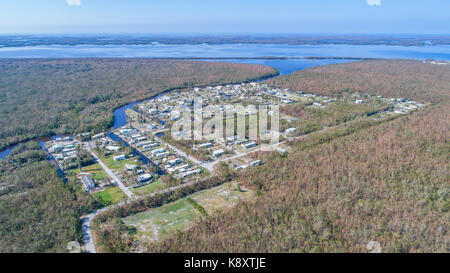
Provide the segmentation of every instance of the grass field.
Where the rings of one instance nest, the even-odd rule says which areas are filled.
[[[200,213],[186,201],[186,197],[175,202],[167,204],[161,207],[149,210],[145,212],[137,214],[124,218],[123,221],[128,225],[134,226],[138,229],[137,236],[137,241],[153,241],[165,238],[175,231],[186,229],[197,219],[201,217]],[[204,207],[209,215],[217,210],[227,208],[233,206],[240,200],[244,200],[250,198],[252,194],[251,192],[240,192],[236,183],[229,183],[207,190],[193,194],[188,197],[196,201],[200,206]]]
[[[104,181],[108,180],[108,176],[107,175],[100,166],[99,164],[95,164],[87,166],[81,168],[81,172],[84,173],[89,173],[93,179],[97,184],[98,185],[100,181]],[[76,177],[80,174],[80,170],[77,168],[72,170],[72,174]]]
[[[106,157],[102,156],[99,156],[100,158],[107,166],[109,168],[116,171],[123,171],[126,164],[134,165],[136,164],[136,160],[133,158],[129,158],[124,160],[118,161],[116,161],[112,158],[116,155],[110,155]]]
[[[133,189],[131,189],[134,194],[141,196],[153,193],[164,189],[169,187],[159,180],[145,186]]]
[[[200,205],[205,208],[209,215],[210,214],[219,209],[223,209],[234,206],[237,203],[242,200],[247,200],[252,196],[252,192],[248,191],[239,191],[238,188],[237,183],[227,183],[220,186],[204,191],[196,193],[189,197],[194,200]]]
[[[285,114],[305,121],[316,122],[322,126],[330,126],[335,125],[352,120],[358,117],[365,116],[369,113],[379,111],[387,107],[387,104],[383,103],[378,104],[374,103],[359,104],[349,103],[338,101],[340,102],[334,102],[327,105],[322,108],[314,105],[306,106],[303,104],[291,104],[283,107],[281,111]]]
[[[132,119],[138,119],[139,117],[139,113],[137,112],[133,109],[126,109],[125,112],[127,116],[128,117]]]
[[[136,227],[138,229],[137,238],[140,241],[154,241],[165,237],[172,232],[186,228],[191,223],[201,215],[184,199],[181,200],[141,213],[127,217],[123,219],[126,224]]]
[[[127,116],[130,120],[131,121],[140,121],[141,118],[142,120],[143,121],[148,122],[152,120],[150,119],[144,115],[141,114],[136,111],[137,110],[131,109],[126,109],[125,112]]]
[[[99,164],[94,164],[92,165],[86,166],[81,169],[81,171],[86,173],[90,173],[92,178],[95,180],[106,180],[108,177]],[[76,169],[76,173],[79,173],[78,169]]]
[[[102,199],[104,206],[116,204],[126,199],[125,195],[120,188],[116,187],[110,187],[112,188],[108,188],[103,191],[94,193],[93,195],[96,196],[100,196]]]

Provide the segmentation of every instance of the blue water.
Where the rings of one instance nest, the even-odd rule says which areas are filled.
[[[304,56],[325,57],[379,58],[404,58],[422,60],[429,59],[450,60],[450,46],[446,45],[430,46],[414,46],[410,47],[381,45],[298,45],[272,44],[236,44],[214,45],[203,44],[199,45],[169,45],[160,44],[156,45],[127,45],[103,46],[89,45],[67,46],[58,45],[46,46],[16,47],[6,47],[0,48],[0,58],[61,58],[94,57],[124,57],[179,58],[208,58],[271,57],[300,57]],[[253,59],[202,59],[203,61],[228,62],[268,65],[278,69],[282,75],[315,66],[348,62],[354,60],[336,59],[312,60],[308,59],[287,59],[275,60]],[[114,130],[127,124],[125,110],[131,108],[140,103],[133,103],[117,109],[114,113]],[[0,159],[5,158],[15,148],[13,147],[0,152]]]
[[[150,164],[156,167],[159,175],[163,175],[165,174],[163,170],[159,168],[159,166],[155,164],[150,160],[143,154],[129,145],[129,144],[113,133],[111,131],[108,136],[114,141],[123,143],[123,144],[131,149],[132,149],[134,156],[139,156],[140,161],[144,164]]]
[[[332,59],[316,60],[294,59],[273,60],[253,59],[230,59],[224,60],[210,59],[202,60],[202,61],[217,62],[233,62],[237,63],[258,64],[267,65],[275,68],[279,70],[281,75],[284,75],[299,70],[305,69],[311,67],[325,65],[330,64],[350,62],[355,60],[348,60],[344,59],[338,60]],[[126,125],[127,124],[127,120],[125,112],[128,109],[133,109],[135,105],[137,105],[141,102],[137,102],[125,106],[118,109],[114,111],[114,122],[113,129],[116,129]],[[164,121],[160,121],[162,125],[165,125]]]
[[[300,70],[316,66],[320,66],[324,65],[342,63],[350,62],[356,60],[340,59],[325,59],[321,60],[299,59],[287,59],[275,60],[253,59],[206,59],[202,59],[202,61],[215,62],[232,62],[236,63],[257,64],[265,65],[273,67],[279,70],[280,75],[284,75]]]
[[[209,61],[232,62],[254,64],[259,64],[268,65],[278,69],[281,75],[287,74],[298,70],[305,69],[310,67],[329,64],[349,62],[355,60],[335,60],[331,59],[319,60],[302,60],[298,59],[294,60],[267,60],[255,59],[251,60],[247,59],[243,60],[242,59],[232,60],[213,60],[209,59],[203,61]],[[127,123],[127,118],[125,112],[128,109],[133,109],[135,105],[137,105],[141,102],[135,102],[120,108],[114,111],[114,123],[113,128],[116,129],[126,125]],[[151,164],[158,168],[158,173],[163,176],[164,173],[158,166],[149,160],[142,154],[138,151],[131,147],[124,141],[116,135],[112,133],[109,133],[109,137],[115,141],[120,141],[125,145],[133,150],[135,156],[139,156],[141,160],[144,164]],[[163,125],[165,125],[165,122],[161,120],[158,121]]]
[[[4,150],[0,152],[0,159],[4,159],[7,156],[15,149],[19,146],[17,145],[12,147],[11,147]]]
[[[127,124],[127,120],[125,112],[128,109],[133,109],[134,106],[139,104],[139,102],[134,102],[136,103],[132,103],[118,109],[114,111],[114,120],[113,129],[116,129],[126,125]]]
[[[47,150],[45,147],[45,143],[50,140],[53,140],[59,137],[63,137],[68,135],[55,135],[57,136],[47,137],[37,138],[36,140],[39,144],[42,150],[44,150],[47,155],[48,160],[54,165],[58,172],[58,173],[62,178],[65,184],[66,182],[67,184],[67,179],[63,172],[59,166],[56,161]],[[8,148],[0,153],[0,160],[2,160],[7,157],[10,153],[20,146],[20,144],[16,145]]]
[[[70,135],[54,135],[56,136],[48,137],[41,137],[34,139],[36,142],[37,140],[42,148],[46,141],[53,140],[59,137],[65,137]],[[0,160],[5,158],[13,151],[21,145],[19,144],[17,145],[16,145],[9,147],[6,149],[0,152]]]
[[[367,58],[395,58],[430,59],[450,60],[450,45],[423,46],[414,46],[406,47],[402,46],[374,45],[298,45],[276,44],[223,44],[211,45],[207,44],[189,45],[172,45],[158,44],[156,45],[84,45],[70,46],[60,45],[42,46],[4,47],[0,48],[0,58],[48,58],[91,57],[150,57],[154,58],[169,57],[177,57],[181,58],[192,57],[212,58],[221,57],[257,57],[278,56],[282,57],[321,56]]]

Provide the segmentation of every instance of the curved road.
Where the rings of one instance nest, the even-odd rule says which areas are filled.
[[[88,215],[81,217],[82,221],[83,244],[85,249],[85,252],[90,253],[97,253],[94,241],[92,237],[91,223],[94,218],[99,214],[103,212],[107,211],[116,207],[119,207],[127,203],[130,199],[125,201],[118,204],[103,208],[99,210],[95,211]],[[151,194],[139,197],[134,197],[133,200],[138,200],[154,196],[158,194],[172,192],[180,188],[190,186],[194,184],[204,182],[201,180],[199,181],[194,181],[165,189]]]

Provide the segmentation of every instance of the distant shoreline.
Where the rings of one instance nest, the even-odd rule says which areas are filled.
[[[276,45],[299,46],[363,46],[388,46],[411,47],[423,47],[446,46],[450,46],[450,38],[449,41],[433,43],[434,44],[428,44],[420,42],[416,43],[362,43],[342,42],[338,43],[328,42],[306,43],[297,43],[275,42],[266,43],[262,42],[199,42],[183,43],[161,42],[153,43],[149,42],[113,43],[104,44],[100,43],[35,43],[11,45],[12,44],[4,44],[4,42],[0,40],[0,49],[5,48],[39,47],[40,46],[66,46],[70,47],[83,46],[144,46],[167,45],[175,46],[190,45],[208,45],[212,46],[231,45]]]
[[[343,57],[323,56],[269,56],[265,57],[174,57],[152,58],[149,59],[165,59],[188,60],[291,60],[300,59],[300,60],[304,59],[315,60],[315,59],[322,60],[328,59],[347,60],[379,60],[384,58],[375,58],[353,57]]]
[[[0,60],[6,60],[13,59],[18,60],[22,59],[24,60],[31,59],[40,60],[77,59],[137,59],[164,60],[187,60],[192,61],[199,60],[197,61],[208,60],[331,60],[372,60],[397,59],[399,58],[379,58],[357,57],[346,57],[324,56],[268,56],[264,57],[265,56],[261,57],[0,57]]]
[[[450,34],[422,35],[397,35],[393,34],[365,35],[352,34],[308,35],[294,34],[284,35],[280,34],[266,35],[171,35],[146,34],[138,35],[119,35],[109,34],[87,35],[76,34],[56,35],[16,35],[0,34],[0,48],[24,47],[39,46],[52,46],[56,45],[63,46],[93,45],[98,46],[160,45],[231,45],[235,44],[264,45],[272,44],[276,45],[307,46],[332,45],[378,46],[402,46],[406,47],[415,46],[429,46],[450,45]]]

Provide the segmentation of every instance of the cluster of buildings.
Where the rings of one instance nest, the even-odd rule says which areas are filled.
[[[429,62],[430,64],[437,65],[450,65],[450,62],[446,61],[437,61],[433,60]],[[427,63],[427,61],[424,61],[424,63]]]
[[[65,137],[59,137],[47,142],[45,145],[45,147],[50,154],[56,161],[61,168],[62,168],[68,163],[74,160],[78,157],[78,152],[77,148],[80,144],[77,140],[70,136]]]
[[[250,167],[254,167],[258,166],[263,165],[263,164],[262,160],[257,160],[253,161],[248,164],[239,165],[235,167],[235,170],[238,171],[246,169]]]
[[[422,103],[418,103],[418,102],[402,98],[400,99],[390,99],[390,104],[393,105],[393,109],[394,113],[399,114],[406,114],[412,111],[419,110],[417,109],[421,109],[426,106]]]
[[[225,112],[234,112],[239,114],[242,109],[233,106],[237,104],[245,106],[251,104],[256,106],[265,104],[268,108],[268,115],[272,115],[269,106],[280,105],[285,105],[298,102],[309,102],[319,108],[336,100],[325,96],[309,94],[287,89],[274,88],[264,84],[252,83],[244,83],[223,86],[207,87],[201,88],[199,87],[184,91],[167,93],[144,102],[135,109],[141,114],[152,120],[165,125],[181,120],[183,111],[187,109],[191,110],[200,109],[202,120],[205,124],[212,119],[220,112],[226,118]],[[168,174],[190,174],[199,168],[194,167],[190,170],[185,167],[191,167],[192,163],[181,163],[175,166],[165,160],[170,161],[169,156],[176,156],[171,160],[182,158],[169,148],[153,140],[144,140],[141,133],[137,132],[120,131],[121,134],[135,134],[125,137],[130,145],[135,144],[138,149],[159,163]],[[240,153],[244,154],[254,151],[260,144],[256,141],[236,136],[231,136],[221,140],[192,144],[187,148],[193,151],[201,150],[207,152],[210,162],[221,161]],[[142,124],[143,129],[154,130],[158,129],[158,124]],[[296,128],[288,128],[285,133],[288,134],[295,133]],[[185,132],[179,131],[177,136],[182,137]],[[199,117],[194,114],[193,122]],[[268,130],[267,134],[275,133]],[[243,169],[245,165],[237,167]],[[244,113],[245,116],[251,113]]]
[[[373,103],[374,101],[382,103],[391,106],[391,110],[387,111],[397,114],[406,114],[411,112],[417,110],[424,108],[425,104],[421,103],[411,100],[403,98],[389,98],[378,95],[353,93],[346,101],[350,103],[360,104]]]
[[[96,187],[96,185],[90,175],[91,174],[83,174],[79,176],[81,177],[80,178],[82,183],[86,190],[89,191],[94,190]]]
[[[167,175],[170,175],[176,178],[184,178],[194,176],[202,172],[202,168],[172,148],[168,145],[164,144],[160,138],[154,134],[159,127],[156,125],[146,125],[139,128],[121,128],[116,131],[117,135],[134,149],[139,152]],[[138,177],[139,183],[146,182],[151,180],[150,175]]]
[[[193,109],[200,109],[202,122],[206,123],[212,120],[218,113],[222,114],[231,112],[248,116],[253,115],[243,108],[235,107],[235,105],[247,106],[252,105],[258,106],[267,105],[268,115],[272,115],[271,106],[281,106],[297,103],[303,103],[310,107],[323,108],[330,104],[339,100],[355,104],[372,104],[376,102],[380,105],[387,105],[392,107],[387,112],[398,114],[404,114],[425,107],[422,103],[402,98],[398,99],[372,95],[355,93],[338,99],[325,96],[310,94],[299,91],[271,87],[265,84],[251,83],[244,83],[231,85],[199,88],[168,93],[159,96],[148,100],[136,106],[134,111],[139,118],[130,125],[118,129],[113,132],[133,149],[139,153],[167,175],[177,178],[185,178],[194,177],[202,172],[205,161],[201,164],[196,160],[191,160],[190,153],[185,153],[162,141],[158,134],[168,130],[173,123],[182,119],[183,110],[194,113],[192,122],[198,119],[198,113]],[[193,142],[186,148],[193,152],[202,151],[207,154],[208,161],[212,163],[242,156],[255,151],[261,143],[234,135],[217,141]],[[60,138],[53,141],[48,148],[49,152],[59,161],[64,161],[76,158],[78,154],[76,147],[77,141],[70,138]],[[114,161],[126,160],[127,156],[121,151],[121,147],[104,134],[100,133],[91,138],[101,144],[104,150],[114,154]],[[137,185],[143,185],[154,180],[156,174],[144,171],[137,165],[126,164],[123,171],[134,174]],[[258,160],[244,163],[235,164],[235,169],[240,170],[261,165],[263,161]],[[284,130],[284,136],[293,135],[298,131],[296,127]],[[92,186],[89,176],[81,181],[88,188]],[[285,155],[289,152],[282,148],[273,149],[280,154]],[[267,134],[274,134],[268,129]],[[283,118],[290,119],[285,114]],[[185,134],[181,130],[178,134]],[[227,114],[222,116],[227,119]]]

